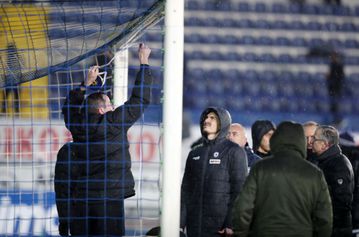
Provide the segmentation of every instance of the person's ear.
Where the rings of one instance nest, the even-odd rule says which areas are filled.
[[[106,113],[105,112],[104,107],[103,109],[102,107],[98,109],[98,113],[102,115]]]

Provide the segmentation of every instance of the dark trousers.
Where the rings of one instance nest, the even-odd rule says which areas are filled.
[[[77,236],[122,236],[125,234],[124,213],[124,202],[122,199],[117,201],[76,201],[73,208],[72,213],[73,220],[70,229],[71,234]]]

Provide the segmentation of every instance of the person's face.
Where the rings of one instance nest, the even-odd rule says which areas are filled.
[[[270,150],[270,139],[274,132],[274,130],[271,130],[269,131],[265,134],[263,136],[261,140],[260,146],[259,149],[263,152],[268,153]]]
[[[317,154],[315,155],[320,155],[324,152],[329,148],[329,146],[328,142],[322,139],[320,139],[321,131],[320,129],[316,129],[315,133],[311,140],[311,144],[313,153]]]
[[[104,114],[110,111],[113,111],[114,109],[114,108],[108,96],[106,95],[103,96],[103,97],[105,101],[104,107],[101,107],[99,110],[100,114]]]
[[[218,119],[217,115],[213,112],[211,112],[207,114],[203,123],[203,133],[204,131],[207,135],[209,137],[217,134],[219,125]]]
[[[245,131],[243,127],[239,125],[231,125],[228,133],[227,138],[233,142],[236,143],[242,147],[244,147],[247,142],[247,137],[246,139]]]
[[[306,126],[304,127],[304,131],[307,143],[307,148],[308,150],[312,150],[312,139],[315,133],[315,131],[317,127],[317,126],[312,125],[314,126]]]

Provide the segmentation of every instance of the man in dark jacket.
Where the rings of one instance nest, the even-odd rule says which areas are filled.
[[[350,237],[352,232],[352,219],[351,214],[354,185],[354,176],[352,167],[347,157],[343,155],[339,146],[339,135],[337,130],[331,126],[321,125],[316,129],[315,134],[312,140],[312,147],[313,151],[318,157],[318,166],[323,172],[329,187],[333,209],[333,232],[332,237]]]
[[[99,67],[90,68],[87,79],[80,88],[71,91],[63,107],[63,111],[66,127],[70,130],[76,147],[77,163],[79,169],[78,178],[74,194],[73,223],[70,234],[86,236],[90,235],[107,236],[105,235],[120,236],[125,234],[124,219],[124,199],[135,195],[134,180],[131,170],[131,158],[129,152],[129,144],[127,138],[127,131],[137,120],[142,115],[150,100],[152,78],[148,63],[148,59],[151,51],[146,45],[140,44],[139,51],[140,70],[137,75],[131,96],[125,104],[115,109],[111,103],[109,97],[102,93],[94,93],[89,95],[84,102],[84,107],[79,110],[85,98],[86,87],[95,82],[99,72]]]
[[[335,51],[331,53],[330,58],[331,61],[329,71],[327,75],[327,81],[328,91],[330,102],[330,110],[332,114],[333,118],[333,122],[336,124],[340,123],[342,119],[342,116],[340,112],[340,106],[339,106],[344,93],[345,83],[344,65],[343,64],[340,55],[336,52]]]
[[[330,237],[332,226],[332,210],[328,188],[323,173],[316,167],[305,160],[306,152],[306,142],[303,129],[301,125],[293,122],[282,122],[272,136],[270,142],[272,156],[266,158],[259,161],[252,169],[234,206],[234,224],[235,236],[305,236]]]
[[[272,135],[276,128],[275,124],[271,121],[267,120],[258,120],[253,123],[251,129],[253,145],[253,149],[254,153],[261,157],[261,158],[266,157],[270,155],[270,148],[269,141]]]
[[[248,168],[250,169],[257,161],[261,160],[261,157],[260,157],[254,153],[252,149],[248,146],[247,138],[244,127],[241,124],[237,123],[232,123],[230,127],[227,137],[230,140],[235,143],[236,143],[244,149],[246,153],[248,161]]]
[[[187,159],[182,185],[181,196],[181,228],[186,228],[188,237],[213,237],[221,235],[232,235],[232,211],[233,203],[238,194],[247,175],[247,158],[245,152],[239,145],[232,142],[226,138],[231,122],[231,118],[229,113],[226,109],[210,107],[204,110],[200,119],[200,125],[203,141],[190,152]]]
[[[78,172],[76,163],[76,153],[73,147],[71,142],[70,142],[63,145],[58,152],[57,157],[55,168],[54,185],[56,201],[56,205],[58,213],[59,221],[59,232],[60,236],[69,236],[72,223],[72,218],[71,211],[73,207],[73,195]]]

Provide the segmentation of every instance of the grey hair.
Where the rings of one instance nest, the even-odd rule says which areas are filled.
[[[309,127],[313,126],[318,127],[319,125],[317,122],[313,121],[308,121],[302,124],[304,125],[301,126],[305,127]]]
[[[329,145],[338,145],[339,143],[339,133],[337,129],[332,126],[326,125],[321,125],[316,128],[320,130],[320,132],[319,137],[329,143]]]

